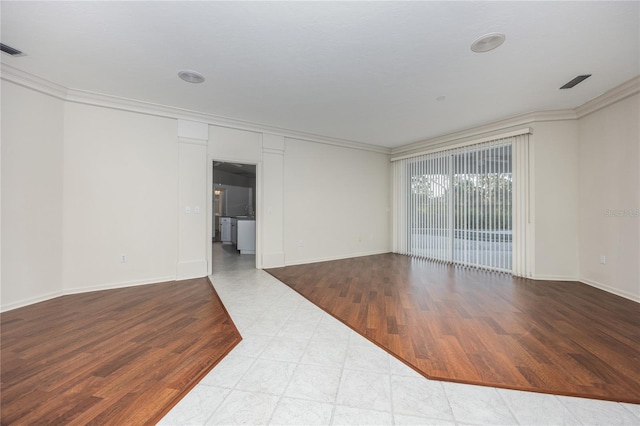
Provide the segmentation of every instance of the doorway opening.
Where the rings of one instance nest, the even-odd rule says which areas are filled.
[[[255,264],[256,242],[256,198],[257,180],[256,165],[232,162],[217,161],[213,160],[212,209],[212,233],[211,237],[212,245],[212,269],[219,270],[230,262],[239,262]]]

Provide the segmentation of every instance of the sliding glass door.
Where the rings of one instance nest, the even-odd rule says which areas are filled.
[[[513,183],[511,141],[484,144],[415,157],[406,162],[406,170],[409,195],[407,198],[406,221],[408,233],[408,254],[443,261],[503,271],[512,271],[512,191]]]
[[[512,271],[512,184],[513,180],[511,160],[511,144],[452,155],[454,166],[452,172],[453,189],[452,194],[454,220],[452,226],[453,251],[451,260],[456,263],[476,266],[503,271]]]

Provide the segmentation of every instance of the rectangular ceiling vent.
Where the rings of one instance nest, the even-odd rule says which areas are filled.
[[[0,43],[0,50],[12,56],[22,56],[25,54],[19,50],[4,44]]]
[[[583,81],[591,76],[591,74],[587,74],[589,75],[581,75],[576,77],[559,88],[561,89],[568,89],[572,88]]]

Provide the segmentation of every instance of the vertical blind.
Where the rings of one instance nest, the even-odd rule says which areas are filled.
[[[393,250],[397,253],[439,261],[508,272],[524,276],[528,273],[527,269],[526,236],[528,217],[528,134],[526,133],[460,147],[393,160],[394,200],[394,215]]]

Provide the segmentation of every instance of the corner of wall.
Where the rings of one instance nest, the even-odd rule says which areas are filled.
[[[632,95],[619,97],[616,101],[579,118],[579,166],[580,170],[579,203],[580,215],[578,219],[579,233],[579,277],[580,281],[636,301],[640,298],[640,267],[637,262],[640,257],[640,126],[638,118],[640,114],[640,84]]]

